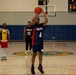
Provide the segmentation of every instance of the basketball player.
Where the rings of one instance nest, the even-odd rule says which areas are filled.
[[[32,30],[31,25],[31,21],[28,21],[28,26],[24,28],[24,36],[26,44],[26,50],[25,54],[31,53],[32,41],[31,37],[32,39]],[[28,51],[28,49],[29,49],[29,50]]]
[[[10,43],[10,33],[8,29],[6,29],[6,23],[3,23],[2,28],[1,30],[0,28],[1,41],[1,60],[4,61],[2,60],[7,60],[6,57],[6,48],[8,48],[8,40]]]
[[[43,46],[43,27],[46,26],[46,25],[48,21],[47,17],[45,13],[46,12],[43,12],[44,16],[44,22],[43,23],[39,23],[40,21],[40,17],[39,19],[37,12],[35,15],[32,20],[32,26],[33,30],[32,41],[33,51],[32,60],[31,73],[34,74],[35,74],[34,66],[36,54],[38,52],[39,57],[38,55],[39,59],[39,63],[38,70],[42,73],[44,73],[42,65],[42,60]]]

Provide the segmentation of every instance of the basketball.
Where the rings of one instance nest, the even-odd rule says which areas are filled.
[[[38,14],[42,13],[43,9],[40,7],[36,7],[34,10],[34,12]]]

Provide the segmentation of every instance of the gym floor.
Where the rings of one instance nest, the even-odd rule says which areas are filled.
[[[76,42],[44,42],[44,46],[43,61],[43,68],[45,73],[43,74],[46,75],[76,75]],[[13,43],[9,44],[9,47],[6,52],[8,53],[6,53],[7,55],[7,60],[3,61],[0,60],[0,75],[28,75],[26,74],[31,75],[30,69],[31,67],[31,54],[27,55],[25,55],[25,42],[11,42]],[[38,55],[37,55],[35,63],[35,69],[36,75],[41,75],[41,73],[37,70],[38,64]]]

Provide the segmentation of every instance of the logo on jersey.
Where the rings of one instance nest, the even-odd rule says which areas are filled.
[[[43,30],[43,27],[39,27],[41,28],[36,28],[36,31],[40,31]]]
[[[26,31],[32,31],[32,29],[26,29]]]

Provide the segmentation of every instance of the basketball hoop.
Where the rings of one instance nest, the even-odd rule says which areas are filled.
[[[54,5],[40,5],[42,6],[38,6],[42,8],[44,12],[46,12],[47,17],[51,17],[56,16],[56,6]],[[42,17],[43,15],[41,12],[40,16]],[[46,9],[47,6],[47,11]]]

